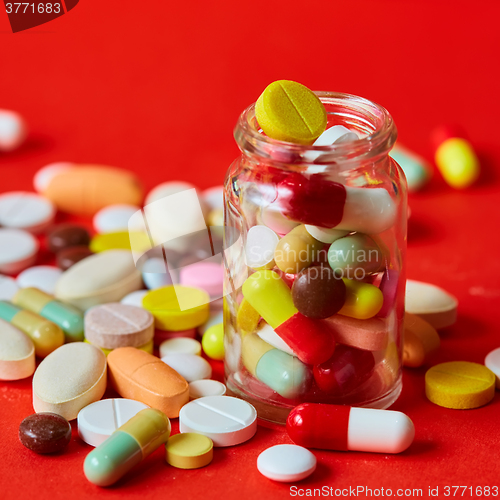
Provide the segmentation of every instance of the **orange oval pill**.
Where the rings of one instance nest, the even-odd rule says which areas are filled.
[[[427,322],[418,316],[409,313],[405,313],[404,327],[403,362],[404,366],[411,367],[419,367],[426,363],[433,354],[439,349],[440,343],[440,338],[435,328]]]

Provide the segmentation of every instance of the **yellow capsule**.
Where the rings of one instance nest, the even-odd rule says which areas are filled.
[[[460,138],[450,138],[441,143],[437,149],[435,155],[435,162],[445,181],[451,186],[458,189],[466,188],[474,182],[478,178],[480,171],[480,167],[478,159],[471,145],[467,140]]]
[[[358,319],[367,319],[376,315],[380,310],[383,304],[383,295],[380,289],[373,285],[354,280],[351,280],[343,278],[346,288],[346,301],[339,313],[340,314]]]
[[[260,315],[250,304],[244,297],[238,309],[236,321],[238,330],[242,336],[252,333],[256,330],[260,319]]]

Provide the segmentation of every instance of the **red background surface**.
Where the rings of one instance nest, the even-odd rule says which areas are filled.
[[[443,332],[439,361],[466,360],[482,363],[488,351],[499,346],[500,264],[498,259],[500,144],[498,137],[498,56],[500,47],[498,2],[368,0],[364,1],[227,1],[179,2],[112,0],[82,0],[73,11],[50,23],[14,36],[4,12],[0,12],[0,108],[16,109],[28,120],[31,132],[27,143],[16,152],[0,155],[0,191],[31,188],[32,175],[42,166],[53,161],[95,162],[137,171],[148,190],[163,180],[187,179],[203,188],[221,183],[226,169],[238,152],[231,135],[237,116],[273,79],[295,79],[314,89],[344,91],[375,100],[388,108],[394,117],[403,143],[431,160],[430,130],[443,121],[464,125],[483,162],[481,182],[465,192],[453,191],[436,175],[427,189],[410,197],[412,216],[409,224],[408,277],[441,285],[460,300],[458,324]],[[87,482],[81,467],[90,448],[75,436],[65,454],[50,457],[36,456],[17,441],[18,424],[32,412],[30,380],[0,385],[0,498],[110,498],[288,498],[290,485],[274,483],[261,476],[255,467],[258,454],[271,445],[290,442],[284,431],[261,426],[252,441],[236,447],[216,450],[212,466],[196,471],[176,470],[164,464],[163,452],[158,450],[117,486],[103,491]],[[424,396],[424,369],[404,370],[404,393],[392,408],[408,413],[416,427],[415,443],[400,456],[315,451],[319,464],[313,476],[297,485],[301,488],[366,486],[373,488],[423,488],[426,499],[429,486],[439,486],[442,499],[445,485],[500,485],[500,395],[484,408],[466,411],[450,410],[431,405]]]

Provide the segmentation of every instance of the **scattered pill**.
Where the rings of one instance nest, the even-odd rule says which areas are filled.
[[[202,379],[209,379],[212,375],[212,369],[209,363],[205,359],[198,355],[192,354],[178,353],[176,354],[168,354],[161,357],[161,360],[180,374],[188,383],[191,382]]]
[[[233,446],[245,442],[253,437],[257,429],[257,413],[254,407],[246,401],[228,396],[210,396],[193,400],[181,408],[179,416],[179,427],[181,433],[192,432],[202,434],[211,439],[215,447]]]
[[[66,448],[71,440],[72,433],[71,426],[65,418],[58,414],[47,412],[30,415],[21,422],[18,435],[21,442],[25,447],[38,454],[47,454],[61,452]]]
[[[0,380],[19,380],[31,376],[35,370],[35,351],[33,343],[30,338],[17,328],[0,318]]]
[[[282,482],[294,482],[299,481],[309,476],[315,471],[317,463],[316,457],[307,449],[296,445],[282,444],[284,445],[276,445],[268,448],[259,455],[257,461],[257,467],[260,473],[271,480]]]
[[[0,300],[6,300],[10,302],[19,289],[19,286],[16,280],[10,277],[6,276],[0,274]]]
[[[436,330],[427,322],[418,316],[406,312],[404,322],[403,362],[403,366],[414,367],[418,367],[428,362],[431,357],[440,347],[440,339]]]
[[[112,233],[124,231],[128,231],[129,227],[129,220],[133,214],[140,210],[140,206],[132,205],[116,204],[118,205],[110,205],[99,210],[93,217],[93,227],[97,233]]]
[[[94,254],[87,246],[75,246],[73,247],[67,248],[58,252],[56,256],[56,264],[61,270],[65,271],[71,267],[78,262]]]
[[[28,192],[11,192],[0,194],[0,224],[6,228],[21,229],[32,233],[37,234],[43,231],[53,222],[55,215],[55,208],[51,201],[37,194]]]
[[[79,411],[86,406],[101,399],[106,389],[106,357],[100,349],[89,344],[81,342],[76,342],[61,346],[42,361],[36,370],[33,379],[33,408],[37,413],[46,411],[59,414],[68,420],[76,419]]]
[[[371,284],[343,278],[346,288],[346,300],[344,305],[338,313],[344,315],[358,319],[369,319],[376,315],[380,310],[383,304],[383,295],[379,288]]]
[[[218,298],[223,296],[223,285],[224,275],[222,266],[218,263],[204,261],[185,266],[180,269],[180,283],[185,286],[198,288],[204,290],[213,298]]]
[[[202,340],[202,345],[204,353],[210,358],[216,360],[223,360],[225,352],[224,345],[224,327],[222,323],[211,326],[203,335]]]
[[[345,450],[384,453],[400,453],[406,450],[413,442],[415,431],[412,421],[403,413],[394,411],[324,404],[304,403],[293,409],[288,416],[286,427],[289,436],[296,444],[309,448],[346,451]]]
[[[83,408],[78,414],[77,420],[78,426],[78,434],[83,441],[91,446],[96,447],[103,443],[109,436],[133,417],[142,410],[149,407],[145,404],[134,400],[118,398],[119,399],[106,399],[95,402]]]
[[[389,154],[399,165],[402,169],[406,178],[409,192],[415,192],[422,188],[430,179],[432,170],[427,161],[421,157],[400,144],[398,142]]]
[[[406,287],[405,311],[420,317],[432,325],[436,329],[446,328],[454,324],[456,320],[457,314],[458,301],[455,297],[439,287],[431,284],[413,280],[407,280]]]
[[[56,284],[62,273],[62,270],[53,266],[34,266],[23,271],[17,276],[17,281],[20,288],[27,288],[34,287],[39,289],[48,294],[54,294]]]
[[[459,361],[438,364],[427,371],[425,377],[425,389],[427,398],[432,402],[440,406],[455,409],[468,409],[480,407],[488,403],[493,399],[495,392],[495,374],[485,366],[475,363]]]
[[[0,109],[0,151],[12,151],[21,145],[24,141],[27,135],[27,126],[24,120],[20,114],[16,112],[8,110]]]
[[[305,86],[293,81],[281,80],[268,85],[255,104],[255,112],[258,123],[265,133],[271,138],[283,141],[304,144],[310,144],[324,132],[327,122],[326,110],[317,96]]]
[[[223,396],[226,392],[226,386],[222,383],[218,381],[210,379],[198,379],[200,380],[195,380],[189,383],[189,395],[191,400],[194,399],[210,396]]]
[[[258,225],[250,228],[247,233],[245,250],[246,262],[247,266],[257,270],[257,269],[266,268],[271,269],[274,265],[274,254],[280,238],[273,230],[266,226],[262,225]]]
[[[58,325],[64,333],[66,342],[78,341],[82,341],[84,328],[83,315],[81,311],[74,307],[56,300],[53,296],[35,288],[24,288],[17,293],[13,299],[13,303],[22,308],[37,314]]]
[[[25,231],[16,229],[8,229],[0,228],[0,272],[11,275],[16,274],[28,267],[34,264],[39,247],[38,241],[29,233]]]
[[[273,347],[287,353],[292,356],[297,356],[293,351],[286,343],[274,330],[271,326],[264,322],[261,327],[256,330],[256,334],[263,340]]]
[[[151,290],[143,299],[143,307],[151,312],[155,318],[156,328],[163,330],[176,331],[186,330],[197,327],[206,322],[209,317],[209,305],[210,299],[208,294],[203,290],[184,286],[176,285],[163,287],[155,290]]]
[[[10,323],[14,326],[21,330],[31,338],[35,347],[36,356],[41,357],[45,357],[64,344],[64,334],[58,325],[30,311],[24,310],[9,302],[5,301],[0,301],[0,318]]]
[[[63,273],[57,284],[55,296],[60,300],[71,304],[83,310],[104,303],[120,301],[125,295],[142,287],[142,281],[140,273],[135,267],[130,251],[122,250],[111,250],[93,255],[77,263]]]
[[[137,232],[122,231],[120,232],[114,232],[97,234],[90,240],[89,248],[92,252],[96,253],[105,251],[118,249],[127,250],[131,250],[133,244],[134,251],[143,253],[151,248],[151,244],[149,236],[144,232],[135,231]]]
[[[171,427],[169,419],[159,410],[148,408],[141,411],[121,426],[107,439],[87,455],[84,464],[84,472],[86,477],[90,482],[99,486],[109,486],[117,481],[154,451],[167,441],[170,435]]]
[[[166,460],[169,465],[182,469],[195,469],[203,467],[211,463],[213,456],[213,443],[211,439],[201,434],[196,433],[186,432],[171,437],[166,444]]]
[[[59,224],[49,232],[47,238],[47,242],[50,252],[57,253],[68,248],[82,246],[88,246],[90,239],[89,232],[83,227],[72,224]]]
[[[159,347],[160,357],[163,357],[172,354],[190,354],[200,356],[201,354],[201,344],[197,340],[190,338],[180,337],[169,339],[164,341]]]
[[[35,190],[39,193],[43,193],[47,188],[51,181],[53,177],[57,176],[61,172],[67,170],[75,166],[75,163],[65,162],[57,162],[48,165],[38,170],[33,179],[33,183]]]
[[[201,194],[201,198],[206,204],[209,208],[211,210],[219,209],[223,209],[224,205],[224,186],[215,186],[210,188],[203,190]]]
[[[145,261],[142,267],[142,278],[145,285],[148,289],[152,290],[172,285],[176,276],[176,270],[170,270],[166,264],[164,258],[152,257]]]
[[[148,292],[148,290],[137,290],[126,295],[120,302],[121,304],[134,306],[138,307],[142,307],[142,301],[144,297]]]
[[[171,418],[178,418],[181,407],[189,401],[189,389],[187,381],[171,368],[157,357],[132,347],[124,347],[113,350],[108,356],[109,383],[122,397],[142,402],[153,408],[157,408]]]
[[[180,192],[192,189],[197,189],[194,185],[190,183],[181,181],[170,181],[158,185],[149,192],[145,199],[144,206],[148,205],[154,203],[154,202]]]
[[[499,390],[500,388],[500,348],[497,348],[488,354],[485,359],[485,366],[489,369],[495,374],[496,378],[496,385]]]

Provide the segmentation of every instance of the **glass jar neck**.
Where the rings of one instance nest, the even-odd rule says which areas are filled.
[[[325,106],[328,120],[327,128],[336,125],[342,125],[359,136],[358,140],[324,146],[302,145],[275,140],[268,137],[261,130],[255,117],[255,103],[248,107],[240,116],[234,131],[235,139],[241,151],[246,155],[257,161],[270,162],[279,167],[295,170],[294,165],[322,165],[345,169],[351,168],[352,165],[366,162],[374,163],[387,156],[397,137],[397,132],[393,119],[386,109],[375,103],[357,96],[342,93],[326,92],[315,92]]]

